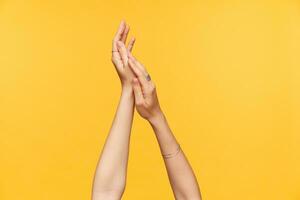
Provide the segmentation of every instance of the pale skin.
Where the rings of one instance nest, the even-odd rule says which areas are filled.
[[[149,79],[147,70],[131,53],[132,48],[135,40],[131,39],[127,47],[125,45],[127,35],[130,27],[122,21],[113,41],[112,60],[121,81],[122,89],[120,100],[113,122],[101,154],[97,167],[94,179],[92,198],[94,200],[120,200],[125,189],[131,126],[134,112],[134,106],[141,117],[148,121],[152,127],[161,150],[171,186],[175,199],[180,200],[201,200],[201,196],[196,177],[187,159],[179,145],[167,122],[167,120],[161,108],[159,103],[155,85],[152,80]]]

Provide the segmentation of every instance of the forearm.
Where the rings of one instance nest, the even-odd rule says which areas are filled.
[[[178,151],[179,145],[168,124],[166,119],[163,114],[162,114],[149,121],[155,133],[158,142],[160,147],[161,152],[163,155],[170,154],[174,154],[169,158],[164,158],[164,160],[168,175],[171,186],[175,197],[179,200],[197,200],[201,199],[199,187],[196,178],[192,169],[189,163],[182,150]]]
[[[132,90],[127,88],[123,88],[122,92],[117,110],[110,130],[101,154],[96,171],[93,188],[93,196],[94,196],[108,192],[113,192],[115,196],[117,192],[121,196],[125,187],[127,167],[129,148],[130,138],[130,134],[132,123],[134,107],[134,100]]]
[[[156,87],[144,66],[133,56],[129,52],[129,58],[128,62],[130,67],[137,77],[133,79],[132,84],[134,92],[135,101],[137,110],[141,116],[149,121],[155,133],[157,139],[164,158],[166,167],[171,185],[173,191],[176,199],[181,200],[200,200],[201,198],[197,181],[192,169],[182,151],[179,151],[178,144],[168,125],[167,121],[160,108],[156,91]],[[166,156],[167,154],[171,155]]]

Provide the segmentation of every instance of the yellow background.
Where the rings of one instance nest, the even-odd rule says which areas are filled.
[[[176,135],[196,172],[205,199],[214,200],[300,200],[300,194],[300,67],[300,1],[246,1],[224,1],[220,0],[204,1],[191,0],[183,1],[140,1],[136,0],[124,1],[69,1],[44,1],[30,0],[26,1],[2,0],[0,4],[0,200],[44,200],[89,199],[95,166],[114,114],[120,93],[120,84],[110,60],[111,41],[121,19],[126,19],[131,26],[131,34],[138,39],[133,53],[145,64],[157,85],[161,104]],[[132,136],[127,188],[123,199],[173,199],[164,167],[155,138],[148,124],[135,114]]]

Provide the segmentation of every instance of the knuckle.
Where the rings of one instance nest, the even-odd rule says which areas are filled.
[[[151,93],[155,92],[155,85],[154,84],[150,84],[149,89],[149,90]]]
[[[151,81],[151,86],[153,89],[154,91],[156,89],[156,85]]]

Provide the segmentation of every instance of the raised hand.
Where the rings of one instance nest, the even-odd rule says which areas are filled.
[[[122,91],[119,102],[113,122],[101,154],[96,170],[93,186],[92,199],[95,200],[120,200],[125,190],[128,158],[129,151],[130,135],[134,110],[134,99],[132,90],[131,81],[134,75],[130,68],[128,66],[128,56],[127,52],[131,51],[134,43],[134,39],[131,40],[126,48],[125,44],[129,29],[129,26],[122,21],[116,34],[113,41],[112,52],[112,61],[119,75],[122,85]]]
[[[133,48],[135,42],[135,38],[131,38],[131,39],[128,44],[127,47],[125,46],[127,38],[129,31],[129,25],[124,22],[126,21],[122,21],[119,26],[118,30],[116,33],[112,43],[112,55],[111,59],[116,69],[122,84],[122,87],[131,87],[131,82],[134,76],[134,75],[128,66],[128,52],[131,52]]]
[[[129,65],[137,78],[133,78],[132,82],[135,99],[136,109],[141,116],[149,121],[155,133],[155,135],[159,144],[162,155],[164,159],[169,179],[175,198],[176,199],[186,199],[201,200],[201,195],[197,180],[191,167],[181,148],[172,132],[160,107],[154,83],[151,79],[144,66],[128,52],[129,58]]]
[[[161,150],[162,155],[164,159],[170,183],[175,197],[175,199],[188,199],[201,200],[201,196],[196,177],[183,152],[175,138],[160,107],[154,83],[151,79],[144,66],[135,58],[130,53],[136,40],[132,38],[127,47],[125,45],[127,36],[129,31],[129,27],[123,20],[113,40],[112,49],[112,61],[116,69],[122,84],[122,92],[116,113],[110,130],[106,140],[98,163],[94,179],[93,188],[92,199],[95,200],[109,199],[114,200],[120,200],[125,189],[130,138],[130,133],[133,119],[134,105],[135,101],[136,109],[141,116],[149,121],[154,131]]]
[[[150,121],[155,119],[157,117],[161,116],[162,114],[157,95],[155,86],[144,66],[129,52],[128,54],[129,56],[128,62],[130,67],[134,73],[136,77],[134,77],[132,83],[134,92],[136,109],[137,109],[138,113],[144,118]]]

